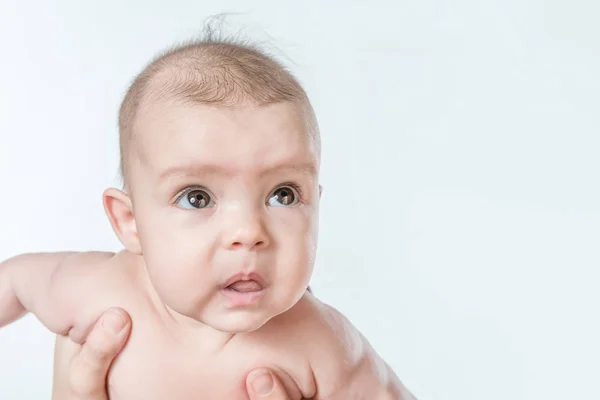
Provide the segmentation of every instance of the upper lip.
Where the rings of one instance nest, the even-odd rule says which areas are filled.
[[[263,289],[265,286],[265,282],[263,278],[259,274],[255,272],[250,272],[248,273],[238,273],[232,276],[223,284],[223,288],[227,287],[238,281],[244,281],[255,280]]]

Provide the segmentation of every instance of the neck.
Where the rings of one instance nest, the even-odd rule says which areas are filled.
[[[207,352],[217,351],[223,348],[228,342],[232,340],[236,333],[226,332],[220,331],[202,322],[182,314],[172,309],[165,304],[156,291],[148,275],[146,265],[142,255],[134,255],[134,259],[131,263],[135,264],[139,279],[155,308],[164,327],[171,335],[175,341],[188,348],[200,348]]]
[[[183,315],[172,309],[163,303],[161,303],[163,309],[168,316],[165,322],[169,331],[183,346],[195,348],[201,348],[209,352],[215,352],[224,348],[237,334],[235,333],[220,331],[198,320]]]

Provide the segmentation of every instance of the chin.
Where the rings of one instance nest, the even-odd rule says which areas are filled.
[[[250,311],[237,311],[229,313],[229,315],[223,317],[209,324],[214,328],[220,331],[235,334],[248,333],[257,330],[270,320],[274,315],[267,315],[263,312],[258,312],[255,310]]]

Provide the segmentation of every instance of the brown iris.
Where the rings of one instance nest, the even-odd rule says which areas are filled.
[[[189,203],[193,206],[197,208],[205,208],[210,202],[210,196],[205,191],[199,190],[193,190],[188,193],[187,196]]]
[[[295,199],[295,195],[292,189],[287,187],[282,187],[284,188],[277,189],[274,193],[277,202],[283,205],[289,205],[294,203]]]

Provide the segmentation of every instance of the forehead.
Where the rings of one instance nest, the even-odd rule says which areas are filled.
[[[141,113],[136,131],[136,141],[142,164],[153,174],[159,176],[173,170],[184,170],[198,165],[211,166],[234,173],[243,171],[249,173],[281,165],[306,167],[312,165],[316,172],[318,165],[318,151],[314,138],[302,107],[292,103],[277,103],[263,106],[243,105],[232,107],[221,107],[197,104],[179,104],[173,100],[147,106]]]

